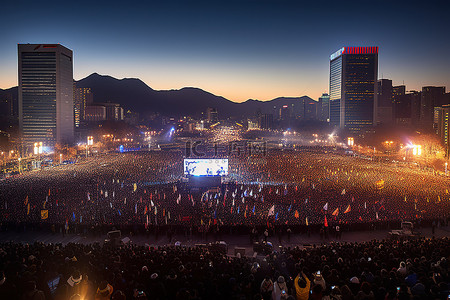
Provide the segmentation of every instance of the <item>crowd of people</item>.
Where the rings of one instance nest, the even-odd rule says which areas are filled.
[[[4,180],[0,186],[0,207],[3,224],[16,222],[55,224],[66,227],[95,225],[96,224],[153,226],[157,225],[220,226],[259,226],[268,224],[308,226],[314,224],[345,226],[349,224],[398,220],[428,220],[442,218],[445,223],[450,213],[448,185],[450,179],[418,169],[414,169],[393,163],[381,163],[330,152],[323,149],[312,149],[303,151],[290,151],[275,150],[248,156],[230,156],[230,161],[228,182],[214,189],[193,189],[181,180],[183,173],[183,156],[181,151],[166,151],[119,153],[91,158],[81,163],[28,173]]]
[[[113,246],[96,244],[83,245],[77,244],[18,244],[13,242],[0,244],[0,299],[29,299],[33,300],[60,299],[235,299],[263,300],[300,299],[445,299],[449,296],[450,268],[450,240],[446,238],[402,242],[387,240],[358,243],[336,243],[308,248],[284,248],[264,256],[230,256],[202,247],[167,246],[155,248],[132,245]]]

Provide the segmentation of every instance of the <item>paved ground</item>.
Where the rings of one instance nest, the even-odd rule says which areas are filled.
[[[24,243],[33,243],[36,241],[47,243],[60,243],[64,244],[71,243],[81,243],[85,244],[97,242],[103,243],[106,236],[95,237],[91,236],[85,236],[78,234],[70,234],[63,237],[62,234],[54,234],[43,232],[37,232],[29,231],[24,233],[10,232],[0,232],[0,242],[12,241]],[[272,242],[275,249],[282,246],[287,247],[291,247],[327,243],[337,241],[333,236],[327,240],[321,240],[319,234],[313,234],[309,237],[302,234],[292,234],[290,242],[285,235],[280,243],[277,236],[271,236],[268,240]],[[384,239],[388,237],[388,230],[378,230],[376,231],[343,232],[341,242],[360,242],[369,241],[375,239]],[[248,235],[229,235],[225,234],[217,239],[222,240],[228,244],[228,254],[233,256],[235,247],[246,248],[246,255],[252,255],[253,252]],[[132,236],[122,233],[123,237],[129,237],[134,244],[156,246],[170,244],[166,235],[160,235],[156,241],[155,235],[142,235]],[[202,240],[200,236],[195,236],[191,239],[182,235],[174,235],[172,239],[172,245],[178,240],[182,245],[191,246],[198,244],[204,244],[216,241],[212,235],[208,235],[207,239]],[[434,237],[450,237],[450,226],[446,227],[437,228],[435,232]],[[421,228],[422,236],[429,238],[433,237],[431,228]]]

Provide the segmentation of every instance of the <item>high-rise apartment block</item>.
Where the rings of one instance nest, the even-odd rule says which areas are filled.
[[[346,129],[351,132],[360,133],[376,124],[377,110],[377,105],[376,100],[378,84],[378,47],[343,47],[330,56],[330,121],[331,125]]]
[[[39,141],[48,146],[53,146],[57,143],[64,144],[71,144],[74,139],[74,116],[73,93],[73,54],[71,50],[59,44],[18,44],[19,109],[19,120],[23,142],[28,145]]]

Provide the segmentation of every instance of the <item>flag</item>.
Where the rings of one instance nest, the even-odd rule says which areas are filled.
[[[332,215],[334,216],[337,216],[339,213],[339,208],[337,208],[333,211]]]
[[[364,202],[364,209],[367,209],[367,204],[368,203]]]
[[[72,221],[75,222],[76,219],[75,214],[73,211],[72,217]]]
[[[345,214],[350,212],[351,210],[351,208],[349,204],[348,206],[344,212]]]
[[[135,182],[133,185],[133,191],[134,193],[137,189],[137,185]]]
[[[328,224],[326,216],[325,215],[324,222],[324,226],[327,227],[328,227]]]
[[[376,212],[376,219],[378,220],[379,219],[378,212]]]
[[[274,211],[274,205],[269,209],[268,214],[268,216],[273,216],[275,212]]]
[[[25,207],[28,203],[28,195],[27,195],[25,200],[24,203]]]
[[[324,205],[323,210],[327,211],[328,209],[328,202]]]
[[[27,206],[27,215],[31,214],[30,213],[30,203],[28,203]]]
[[[50,196],[51,192],[50,191],[50,187],[48,191],[48,196]]]
[[[297,209],[294,214],[295,218],[299,219],[297,218],[299,218],[299,213]]]
[[[255,214],[255,206],[254,204],[252,211],[253,214]]]
[[[151,201],[150,205],[151,203],[151,207],[154,207],[155,206],[152,200]]]
[[[345,189],[343,189],[341,193],[341,195],[345,195],[346,193]]]
[[[88,191],[87,196],[88,201],[92,200],[90,198],[90,193]]]
[[[179,204],[181,200],[181,195],[180,193],[177,199],[177,204]]]

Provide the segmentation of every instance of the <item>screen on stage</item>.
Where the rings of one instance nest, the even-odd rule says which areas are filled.
[[[228,176],[228,159],[184,159],[184,175],[203,176]]]

